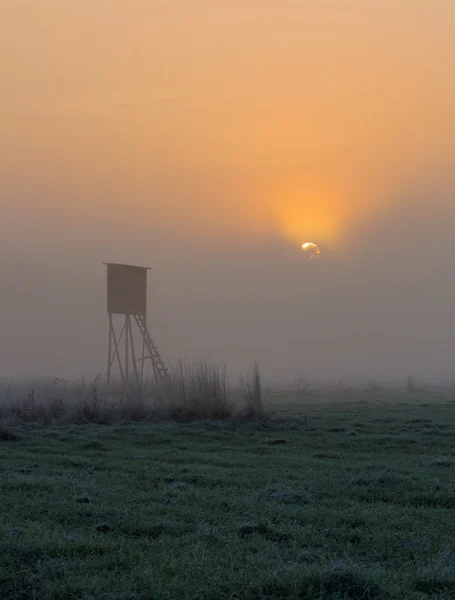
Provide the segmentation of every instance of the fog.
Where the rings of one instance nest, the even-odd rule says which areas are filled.
[[[343,248],[331,252],[323,246],[319,259],[306,260],[298,247],[277,235],[253,240],[246,236],[197,241],[169,236],[154,227],[122,230],[121,224],[111,224],[111,229],[56,221],[50,231],[38,228],[20,239],[3,239],[1,258],[1,294],[2,308],[0,357],[3,375],[45,375],[62,376],[105,372],[107,348],[106,279],[104,260],[149,266],[149,316],[151,333],[165,357],[202,356],[227,364],[231,373],[243,372],[257,359],[267,380],[291,380],[301,371],[309,377],[334,378],[377,378],[404,377],[409,372],[420,378],[449,379],[454,372],[455,326],[453,316],[455,281],[453,274],[455,210],[450,180],[423,183],[406,192],[385,213],[350,230]]]
[[[382,3],[349,2],[345,13],[330,10],[327,3],[308,11],[288,0],[285,9],[258,13],[259,2],[237,3],[205,13],[201,2],[193,12],[157,2],[155,15],[147,3],[136,1],[137,13],[104,1],[74,4],[67,13],[54,0],[45,0],[39,12],[20,9],[21,3],[0,7],[7,70],[1,102],[0,191],[0,375],[5,376],[79,376],[106,372],[108,332],[105,261],[149,266],[149,326],[164,358],[205,357],[226,365],[233,378],[259,360],[265,381],[292,381],[298,374],[325,379],[403,379],[410,373],[418,379],[449,380],[455,375],[455,334],[454,305],[455,215],[453,159],[455,147],[453,65],[453,4],[442,2],[433,13],[419,3],[402,2],[415,10],[415,21],[409,23],[400,7],[393,15],[381,10]],[[305,240],[320,243],[321,257],[308,261],[299,248]],[[279,26],[275,38],[264,34],[278,20]],[[236,45],[228,33],[233,24],[239,29]],[[293,16],[299,19],[308,37],[293,26]]]

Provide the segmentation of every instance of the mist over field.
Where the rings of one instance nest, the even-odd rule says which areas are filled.
[[[281,8],[267,8],[257,1],[207,8],[204,3],[134,3],[136,10],[105,1],[72,3],[68,10],[55,0],[45,0],[35,7],[13,2],[0,7],[0,36],[6,68],[1,99],[0,192],[0,372],[3,376],[104,374],[107,357],[106,273],[103,261],[149,266],[149,317],[151,333],[164,357],[202,356],[227,365],[234,377],[258,360],[265,381],[290,381],[302,372],[309,378],[401,379],[411,372],[417,379],[450,380],[454,376],[455,214],[453,87],[453,3],[441,1],[434,10],[410,1],[386,11],[379,2],[347,2],[344,11],[320,2],[312,8],[287,0]],[[320,244],[321,257],[307,261],[299,248],[307,240]],[[406,11],[412,4],[415,18],[410,23]],[[237,31],[235,46],[229,32]]]
[[[301,371],[308,377],[337,378],[349,377],[370,378],[404,377],[409,372],[420,378],[448,379],[452,376],[455,333],[453,306],[455,283],[453,275],[455,208],[450,203],[451,188],[430,187],[411,191],[408,197],[385,213],[353,230],[339,253],[328,251],[315,261],[305,260],[298,248],[277,236],[253,241],[241,235],[209,241],[170,237],[151,228],[136,232],[130,227],[122,241],[121,222],[99,231],[90,219],[73,227],[61,217],[46,231],[37,222],[33,243],[17,237],[2,241],[2,343],[0,347],[2,372],[7,375],[73,375],[105,371],[107,331],[104,260],[149,266],[149,314],[151,330],[165,357],[206,356],[226,364],[233,373],[244,370],[257,359],[267,380],[292,379]]]

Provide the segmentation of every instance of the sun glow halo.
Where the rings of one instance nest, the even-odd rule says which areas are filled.
[[[308,255],[309,259],[314,259],[318,257],[321,253],[320,249],[318,245],[312,242],[306,242],[302,244],[302,250]]]

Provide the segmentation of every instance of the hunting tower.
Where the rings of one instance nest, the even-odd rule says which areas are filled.
[[[116,359],[122,385],[126,386],[134,381],[139,387],[143,383],[145,363],[150,360],[155,380],[159,382],[167,378],[167,370],[158,350],[150,335],[147,324],[147,280],[148,268],[112,263],[104,263],[107,267],[107,308],[109,319],[108,366],[107,379],[110,387],[113,366]],[[115,328],[114,315],[121,315],[123,324],[118,335]],[[139,337],[142,348],[141,356],[137,356],[134,339]]]

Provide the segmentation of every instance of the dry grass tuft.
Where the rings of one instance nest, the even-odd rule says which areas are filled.
[[[416,387],[414,379],[412,375],[408,375],[406,381],[406,388],[407,392],[411,392],[415,391]]]
[[[180,360],[170,368],[168,378],[162,382],[147,381],[140,387],[131,384],[126,390],[119,381],[114,381],[109,390],[104,384],[100,376],[95,377],[92,382],[80,381],[72,383],[62,379],[28,381],[14,389],[9,384],[7,393],[0,398],[0,416],[12,416],[21,422],[60,423],[84,423],[107,424],[126,420],[137,421],[148,419],[158,420],[167,419],[188,421],[195,420],[219,420],[233,418],[235,410],[235,404],[230,393],[226,368],[202,358],[202,360]],[[264,420],[265,416],[259,367],[256,363],[248,379],[241,378],[245,406],[238,416],[244,419]]]
[[[168,418],[178,420],[194,420],[223,419],[232,417],[234,406],[229,397],[229,391],[228,380],[225,368],[221,369],[218,365],[206,360],[199,360],[187,361],[179,360],[171,370],[167,381],[157,386],[156,393],[159,399],[159,406],[164,415]]]
[[[260,371],[258,363],[256,362],[253,367],[251,375],[247,378],[243,376],[240,377],[240,382],[244,392],[245,406],[241,414],[241,416],[247,419],[258,420],[264,420],[266,415],[263,402]]]

